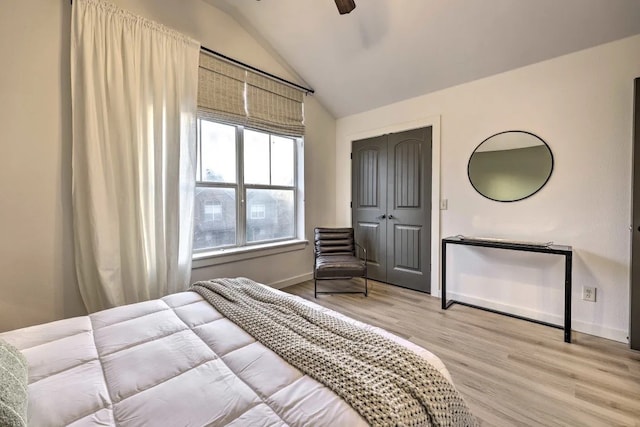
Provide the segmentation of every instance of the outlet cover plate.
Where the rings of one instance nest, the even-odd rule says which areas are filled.
[[[582,291],[582,299],[586,301],[595,302],[596,302],[596,292],[597,288],[593,287],[583,286]]]

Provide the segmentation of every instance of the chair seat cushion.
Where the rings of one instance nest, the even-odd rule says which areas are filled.
[[[365,276],[365,262],[356,257],[351,255],[323,255],[316,258],[316,278],[323,279],[351,277]]]

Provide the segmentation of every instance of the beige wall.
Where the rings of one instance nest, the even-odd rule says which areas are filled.
[[[336,165],[337,222],[349,222],[350,178],[349,152],[353,135],[374,134],[377,129],[402,129],[402,124],[432,116],[440,116],[440,163],[437,169],[441,180],[440,195],[448,201],[448,210],[441,211],[441,227],[435,238],[459,234],[556,243],[573,246],[573,327],[577,330],[626,342],[629,320],[629,303],[632,100],[633,78],[640,76],[640,35],[600,46],[337,120]],[[451,248],[448,285],[459,299],[556,323],[562,323],[563,303],[563,259],[533,254],[519,254],[488,249]],[[537,134],[549,144],[555,158],[555,168],[547,185],[533,197],[514,203],[501,203],[489,200],[476,193],[467,178],[467,162],[475,147],[488,136],[507,130],[525,130]],[[598,290],[596,303],[582,301],[581,286],[595,286]],[[437,261],[432,268],[439,270]]]
[[[30,1],[11,0],[0,3],[0,55],[2,62],[0,70],[0,223],[2,227],[0,245],[0,330],[81,314],[84,312],[77,288],[74,271],[71,226],[71,171],[69,59],[69,6],[61,1]]]
[[[84,310],[77,288],[73,258],[71,212],[71,166],[69,52],[70,5],[68,0],[7,0],[0,3],[0,97],[0,221],[2,225],[0,245],[0,331],[83,314]],[[199,0],[114,0],[122,7],[190,35],[205,46],[282,76],[293,78],[275,57],[226,14]],[[306,221],[308,231],[318,224],[330,225],[335,222],[335,201],[332,190],[335,186],[335,119],[312,97],[307,97],[305,103],[307,134],[305,145]],[[248,276],[267,283],[279,283],[301,280],[311,271],[311,250],[308,246],[305,250],[210,268],[195,270],[194,279],[222,276]]]

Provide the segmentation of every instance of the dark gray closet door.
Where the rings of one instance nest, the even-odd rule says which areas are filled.
[[[366,248],[368,261],[368,277],[376,280],[386,282],[386,258],[386,227],[387,191],[387,136],[381,136],[353,142],[352,152],[352,222],[357,242]]]
[[[431,127],[376,137],[352,142],[352,221],[357,241],[367,249],[369,261],[369,278],[425,292],[430,292],[431,156]]]
[[[430,264],[431,180],[431,127],[388,135],[388,169],[387,242],[387,282],[425,292],[430,292]]]

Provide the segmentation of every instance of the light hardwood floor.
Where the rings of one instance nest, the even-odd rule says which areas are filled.
[[[458,305],[442,312],[439,299],[422,293],[371,281],[369,298],[362,295],[320,295],[314,301],[312,281],[282,289],[356,319],[378,326],[424,347],[442,359],[450,371],[455,384],[483,426],[640,426],[640,352],[632,351],[624,344],[584,334],[572,332],[572,344],[564,344],[562,330]],[[321,282],[324,289],[341,285]]]

